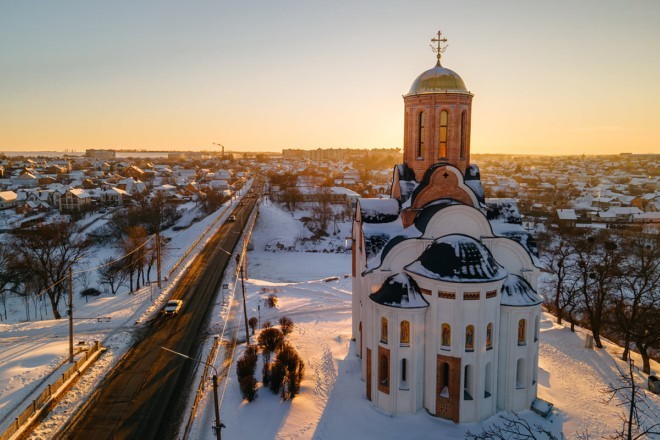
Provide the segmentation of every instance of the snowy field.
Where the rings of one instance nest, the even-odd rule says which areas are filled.
[[[307,234],[298,218],[267,202],[263,206],[252,237],[253,250],[249,254],[246,286],[248,315],[276,323],[280,316],[288,316],[295,322],[295,330],[287,337],[305,360],[306,370],[300,394],[290,401],[284,401],[266,389],[259,388],[257,399],[252,404],[242,400],[233,364],[228,378],[220,384],[221,418],[226,427],[222,434],[228,439],[307,439],[370,438],[461,439],[466,431],[479,432],[482,427],[497,420],[486,421],[481,425],[457,425],[422,412],[411,416],[390,416],[377,411],[365,397],[365,385],[360,378],[360,365],[351,340],[351,304],[350,253],[320,253],[323,243],[310,247],[295,240]],[[606,405],[603,388],[617,380],[617,368],[626,365],[617,359],[621,348],[608,344],[605,350],[584,349],[585,332],[571,333],[569,329],[555,324],[552,316],[546,314],[541,325],[538,396],[556,405],[552,415],[547,421],[528,410],[520,415],[534,424],[542,424],[569,439],[577,438],[577,434],[588,432],[591,439],[613,434],[620,426],[619,414],[623,411],[614,401]],[[25,406],[24,400],[67,358],[66,321],[47,320],[28,323],[15,322],[0,325],[0,418],[5,422],[13,418],[13,408]],[[144,288],[136,295],[107,295],[76,306],[77,316],[112,316],[111,323],[100,323],[93,319],[76,322],[76,340],[102,339],[109,350],[31,438],[47,439],[128,347],[136,321],[145,322],[158,311],[168,292],[154,292],[152,304],[149,288]],[[212,439],[213,401],[209,385],[189,437],[193,439]],[[227,312],[226,306],[217,305],[209,334],[222,334],[226,340],[236,334],[243,338],[243,327],[223,327],[223,317]],[[172,237],[171,246],[184,248],[219,215],[220,211],[185,230],[186,237]],[[342,223],[338,234],[327,239],[330,249],[350,234],[350,224]],[[288,242],[295,250],[272,252],[263,250],[275,239]],[[660,397],[647,394],[653,411],[660,415]],[[277,308],[267,308],[264,299],[274,292],[278,297]],[[240,320],[242,309],[235,302],[232,311]],[[224,361],[222,350],[215,364],[219,369]],[[241,344],[233,355],[234,362],[244,348]],[[645,384],[647,379],[638,373],[638,384]],[[658,363],[652,363],[653,374],[658,374]],[[232,281],[232,291],[241,282]],[[259,380],[261,363],[256,370]],[[235,296],[240,299],[240,285]]]
[[[350,254],[299,252],[264,252],[264,247],[273,237],[299,233],[300,224],[288,213],[273,206],[264,206],[253,236],[254,251],[248,254],[250,278],[246,284],[249,317],[258,316],[275,324],[280,316],[289,316],[297,326],[287,338],[306,361],[306,370],[300,394],[291,401],[283,401],[267,389],[259,388],[257,399],[250,403],[242,400],[233,365],[228,380],[221,385],[221,420],[226,426],[222,433],[226,438],[265,439],[373,439],[460,439],[469,430],[476,434],[489,423],[498,423],[496,416],[480,425],[457,425],[422,412],[411,416],[391,416],[380,412],[366,399],[364,382],[360,380],[360,364],[351,341],[351,299]],[[623,410],[616,406],[617,400],[607,405],[602,390],[617,380],[617,366],[624,369],[626,364],[617,359],[621,348],[608,343],[605,350],[591,350],[584,348],[585,332],[572,333],[567,327],[556,325],[553,316],[545,313],[541,326],[538,395],[556,406],[548,421],[528,410],[519,414],[532,424],[541,424],[570,440],[588,432],[591,439],[598,439],[620,428],[619,414]],[[212,395],[207,393],[203,402],[204,407],[190,438],[212,439],[213,409]],[[277,309],[267,309],[264,299],[271,293],[278,295]],[[660,398],[648,394],[653,411],[660,415]],[[647,379],[638,373],[638,384],[645,384]],[[256,376],[260,379],[261,359],[260,355]],[[658,374],[658,363],[652,363],[653,372]],[[240,346],[234,356],[235,360],[245,346]],[[339,280],[323,281],[336,276]]]

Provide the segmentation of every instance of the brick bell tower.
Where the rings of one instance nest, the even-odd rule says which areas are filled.
[[[433,49],[437,56],[437,63],[434,67],[424,72],[416,78],[404,100],[405,113],[404,120],[404,146],[403,161],[415,172],[415,180],[419,182],[428,168],[437,163],[448,163],[459,169],[464,176],[470,160],[470,137],[472,93],[468,91],[461,77],[453,71],[441,66],[441,56],[447,46],[441,46],[446,40],[440,31],[431,41],[437,44]]]

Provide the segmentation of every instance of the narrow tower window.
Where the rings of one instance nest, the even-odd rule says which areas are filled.
[[[491,362],[486,363],[485,374],[485,382],[484,397],[487,398],[491,396],[492,394],[492,369]]]
[[[465,151],[467,143],[467,112],[463,110],[461,117],[461,121],[460,144],[460,159],[465,159]]]
[[[417,154],[418,158],[422,157],[423,148],[424,144],[424,138],[425,134],[424,125],[424,112],[420,112],[418,118],[418,143]]]
[[[492,341],[492,335],[493,327],[492,323],[487,324],[486,339],[486,349],[489,350],[493,348]]]
[[[464,400],[473,400],[473,373],[474,367],[471,365],[466,365],[464,369]]]
[[[448,127],[448,111],[443,110],[440,115],[440,121],[439,144],[439,154],[440,158],[447,158],[447,149]]]
[[[525,319],[521,319],[520,321],[519,319],[518,330],[518,345],[526,345],[526,321]]]

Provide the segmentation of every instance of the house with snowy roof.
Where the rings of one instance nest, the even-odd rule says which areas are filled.
[[[410,414],[423,411],[458,423],[483,421],[502,410],[513,411],[529,409],[536,398],[540,320],[542,299],[536,290],[540,267],[534,240],[524,228],[514,198],[485,199],[479,168],[470,162],[470,133],[472,96],[459,75],[441,65],[439,50],[436,66],[418,76],[404,100],[404,163],[394,167],[390,199],[358,199],[352,232],[353,320],[352,330],[357,356],[361,358],[361,374],[365,384],[366,398],[382,411],[391,414]]]

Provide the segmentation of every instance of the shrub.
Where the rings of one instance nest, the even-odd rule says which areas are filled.
[[[253,401],[256,397],[257,393],[257,382],[254,376],[244,376],[246,377],[239,378],[239,384],[243,398],[245,398],[249,402]]]
[[[269,308],[273,308],[277,306],[278,300],[278,299],[277,295],[273,294],[270,294],[267,298],[267,299],[266,303]]]
[[[272,323],[269,321],[264,321],[262,324],[262,329],[267,329],[272,327]]]
[[[279,349],[282,345],[284,341],[284,336],[281,330],[277,328],[271,327],[261,331],[257,338],[259,346],[263,348],[263,354],[265,363],[269,363],[270,359],[270,354],[275,351]]]
[[[288,335],[289,334],[293,331],[294,325],[293,321],[289,318],[285,316],[283,316],[279,318],[279,323],[282,331],[284,335]]]
[[[258,319],[255,317],[251,317],[248,322],[248,324],[252,331],[252,335],[254,335],[257,327],[258,325]]]
[[[286,368],[282,363],[274,362],[270,367],[270,382],[269,387],[274,394],[280,393],[281,386],[284,379],[287,374]]]
[[[257,363],[257,349],[253,346],[248,346],[245,351],[237,361],[236,369],[242,396],[250,402],[253,401],[256,396],[256,388],[257,382],[254,375]]]
[[[252,376],[254,375],[256,369],[257,359],[257,355],[256,348],[249,346],[239,359],[237,361],[237,374],[239,377]]]
[[[271,378],[270,364],[266,363],[264,363],[262,370],[262,382],[264,386],[269,386]]]
[[[301,383],[304,376],[305,365],[303,361],[300,357],[295,349],[288,343],[284,343],[279,350],[275,360],[270,367],[271,374],[269,388],[275,393],[281,392],[282,398],[285,400],[292,398],[299,393]]]

